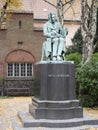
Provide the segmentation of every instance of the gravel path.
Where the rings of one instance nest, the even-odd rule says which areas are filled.
[[[0,99],[0,130],[12,130],[12,123],[11,123],[13,119],[15,119],[17,115],[17,112],[23,110],[27,112],[28,112],[29,108],[28,109],[30,102],[31,104],[31,97],[11,97],[13,98],[4,99]]]
[[[12,97],[10,98],[0,99],[0,130],[13,130],[12,127],[12,119],[13,121],[16,117],[17,119],[17,112],[24,110],[26,112],[28,112],[29,108],[29,104],[31,103],[31,99],[33,98],[29,97]],[[92,116],[97,117],[98,119],[98,108],[94,109],[95,110],[91,109],[88,108],[84,109],[84,112],[89,115]],[[89,129],[92,130],[98,130],[98,128],[94,128],[96,129]]]

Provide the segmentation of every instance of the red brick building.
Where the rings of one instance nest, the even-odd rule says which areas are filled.
[[[21,12],[17,11],[13,12],[9,11],[11,14],[10,22],[8,22],[5,29],[1,29],[0,32],[0,76],[7,77],[20,76],[32,76],[29,72],[28,69],[31,69],[28,66],[32,64],[32,74],[33,74],[33,63],[40,60],[41,54],[42,43],[44,39],[42,32],[43,31],[38,30],[34,30],[33,23],[33,14],[32,12],[28,12],[22,11]],[[25,74],[22,74],[22,69],[16,72],[15,70],[11,70],[11,66],[14,66],[14,69],[19,69],[17,68],[21,66],[19,64],[23,65],[25,70],[23,71],[28,71],[28,72],[23,72]],[[18,73],[21,71],[21,74]],[[27,68],[25,68],[26,66],[27,66]],[[18,68],[21,69],[23,68]],[[12,71],[14,72],[11,72]]]

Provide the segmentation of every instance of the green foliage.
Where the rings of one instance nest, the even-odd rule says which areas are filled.
[[[14,97],[10,96],[0,96],[0,99],[7,99],[11,98],[12,99]]]
[[[97,52],[93,54],[92,61],[94,62],[98,62],[98,52]]]
[[[76,32],[73,38],[72,37],[72,41],[73,45],[68,47],[66,50],[66,54],[68,54],[78,52],[81,54],[82,54],[82,46],[83,42],[82,38],[81,29],[79,28]]]
[[[68,55],[66,55],[65,59],[70,61],[74,61],[75,65],[75,67],[76,69],[79,65],[82,59],[82,55],[78,52],[74,53],[72,53]],[[79,94],[79,86],[77,81],[76,88],[76,95],[78,96]],[[77,97],[77,98],[78,98],[78,97]]]
[[[77,87],[79,91],[78,90],[79,94],[78,92],[79,96],[78,94],[81,104],[86,107],[92,107],[98,105],[98,62],[96,62],[92,60],[92,61],[80,66],[81,67],[77,67],[76,70],[76,79]]]
[[[80,53],[76,52],[77,53],[72,53],[68,55],[65,56],[66,60],[74,61],[76,68],[76,92],[77,98],[79,98],[82,105],[82,106],[89,107],[95,106],[98,105],[98,53],[94,53],[92,58],[91,62],[89,62],[83,65],[84,64],[81,64],[82,57]]]
[[[2,77],[0,77],[0,84],[3,84],[4,80],[4,78]]]
[[[66,55],[65,59],[70,61],[74,61],[75,65],[75,66],[79,66],[77,65],[81,62],[82,58],[81,54],[77,52],[76,53],[72,53],[68,55]]]

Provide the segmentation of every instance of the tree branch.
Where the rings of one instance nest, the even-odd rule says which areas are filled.
[[[91,11],[89,6],[87,2],[88,1],[82,0],[82,10],[81,21],[83,29],[88,35],[91,35],[90,29],[91,19],[90,15]]]
[[[58,7],[56,6],[55,5],[51,3],[46,0],[42,0],[53,6],[56,8]]]
[[[72,7],[73,2],[71,2],[69,6],[64,12],[64,13],[68,11],[68,9]],[[73,1],[74,0],[72,0],[72,1]]]
[[[64,3],[63,6],[68,5],[66,4],[70,4],[75,0],[71,0],[67,1],[65,0],[65,5]]]
[[[62,0],[57,0],[57,6],[62,6],[63,4]]]

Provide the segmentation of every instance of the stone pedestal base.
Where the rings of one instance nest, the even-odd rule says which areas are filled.
[[[29,111],[33,116],[34,117],[36,118],[34,119],[48,119],[61,120],[59,119],[63,120],[66,119],[79,118],[83,117],[83,111],[81,107],[79,105],[79,101],[77,100],[60,101],[51,101],[39,100],[34,98],[32,99],[33,101],[32,105],[31,103],[29,107]]]
[[[15,129],[13,130],[16,130],[16,126],[17,128],[17,130],[33,130],[33,129],[36,130],[34,129],[38,130],[42,129],[47,130],[66,130],[64,129],[68,130],[66,129],[71,130],[86,130],[84,129],[89,128],[98,127],[98,119],[93,119],[95,118],[85,116],[82,118],[75,118],[63,120],[55,120],[49,119],[51,120],[47,119],[34,119],[29,113],[23,112],[19,112],[18,114],[18,118],[19,117],[23,127],[21,129],[21,127],[17,127],[16,124],[14,126]],[[36,127],[35,129],[33,128]]]

